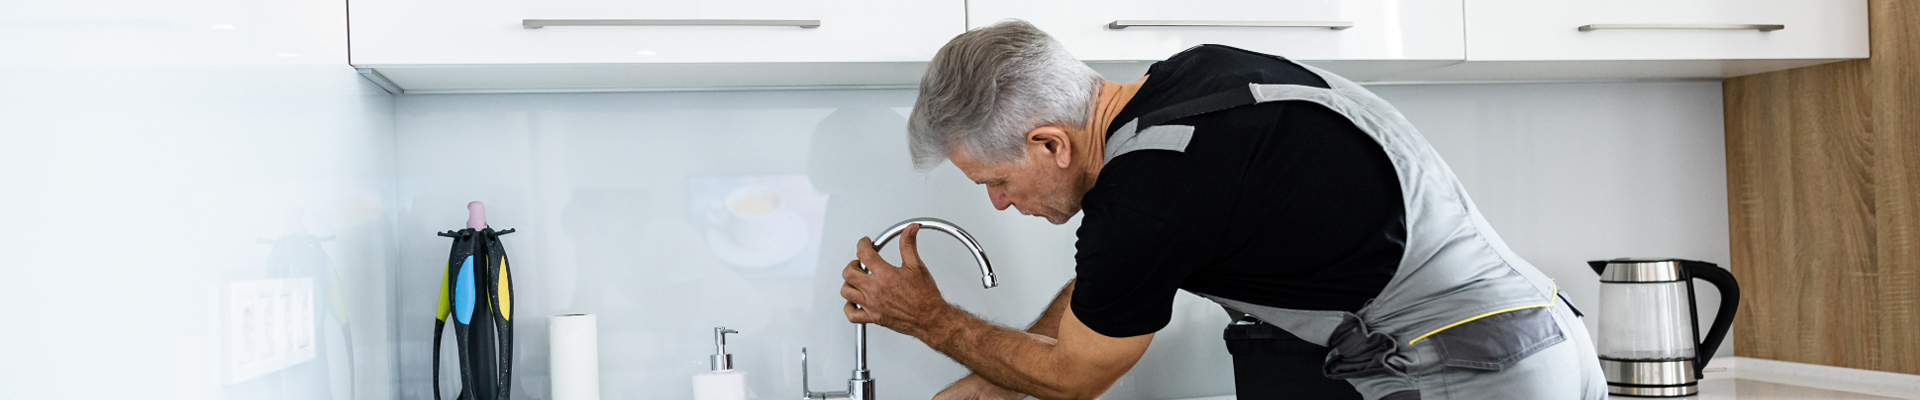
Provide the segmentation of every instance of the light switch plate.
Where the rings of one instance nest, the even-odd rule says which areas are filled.
[[[229,383],[238,383],[311,360],[316,356],[315,304],[312,278],[233,281],[229,285],[228,306],[229,342],[228,361],[230,376]]]

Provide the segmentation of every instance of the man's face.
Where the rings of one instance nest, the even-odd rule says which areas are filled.
[[[1070,164],[1066,166],[1058,165],[1054,156],[1044,149],[1031,146],[1023,157],[1010,161],[991,163],[984,163],[969,157],[963,149],[955,149],[948,159],[971,180],[987,187],[989,198],[995,209],[1004,210],[1011,206],[1023,214],[1041,217],[1054,224],[1063,224],[1080,211],[1083,191],[1077,187],[1077,176]]]

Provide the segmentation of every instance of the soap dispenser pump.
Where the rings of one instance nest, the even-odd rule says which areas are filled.
[[[714,354],[710,356],[710,371],[692,377],[694,400],[746,400],[746,373],[733,370],[732,356],[726,350],[726,335],[740,333],[720,325],[714,328]]]
[[[726,352],[726,334],[740,333],[736,330],[729,329],[723,326],[718,326],[714,328],[715,354],[710,356],[710,372],[717,372],[729,371],[733,370],[731,354]]]

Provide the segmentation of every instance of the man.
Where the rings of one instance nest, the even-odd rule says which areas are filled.
[[[1011,21],[961,34],[939,50],[929,67],[909,122],[910,148],[920,169],[948,159],[972,180],[986,186],[993,205],[1061,224],[1085,210],[1078,236],[1075,276],[1027,332],[995,325],[946,303],[915,252],[917,228],[902,235],[902,266],[889,265],[864,238],[858,243],[859,259],[843,270],[845,312],[851,322],[875,323],[919,339],[974,371],[941,394],[941,398],[1096,398],[1134,365],[1169,319],[1174,293],[1182,289],[1222,304],[1244,324],[1266,328],[1299,345],[1258,365],[1236,362],[1243,398],[1360,396],[1369,399],[1604,399],[1604,384],[1589,336],[1553,283],[1507,249],[1479,215],[1451,171],[1399,113],[1366,90],[1342,78],[1283,59],[1223,46],[1198,46],[1155,64],[1141,80],[1124,84],[1105,81],[1031,24]],[[1246,393],[1248,376],[1283,383],[1288,392]]]

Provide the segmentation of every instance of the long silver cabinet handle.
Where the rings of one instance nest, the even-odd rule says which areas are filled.
[[[822,25],[820,20],[774,20],[752,19],[523,19],[522,24],[525,29],[537,29],[550,26],[787,26],[805,28],[817,28]]]
[[[1591,24],[1578,27],[1579,31],[1590,31],[1608,29],[1674,29],[1697,30],[1756,30],[1764,32],[1786,29],[1785,25],[1777,24]]]
[[[1342,30],[1354,27],[1354,22],[1350,21],[1224,21],[1202,20],[1116,20],[1108,24],[1106,28],[1116,30],[1132,27],[1263,27],[1286,28],[1326,28],[1336,30]]]

